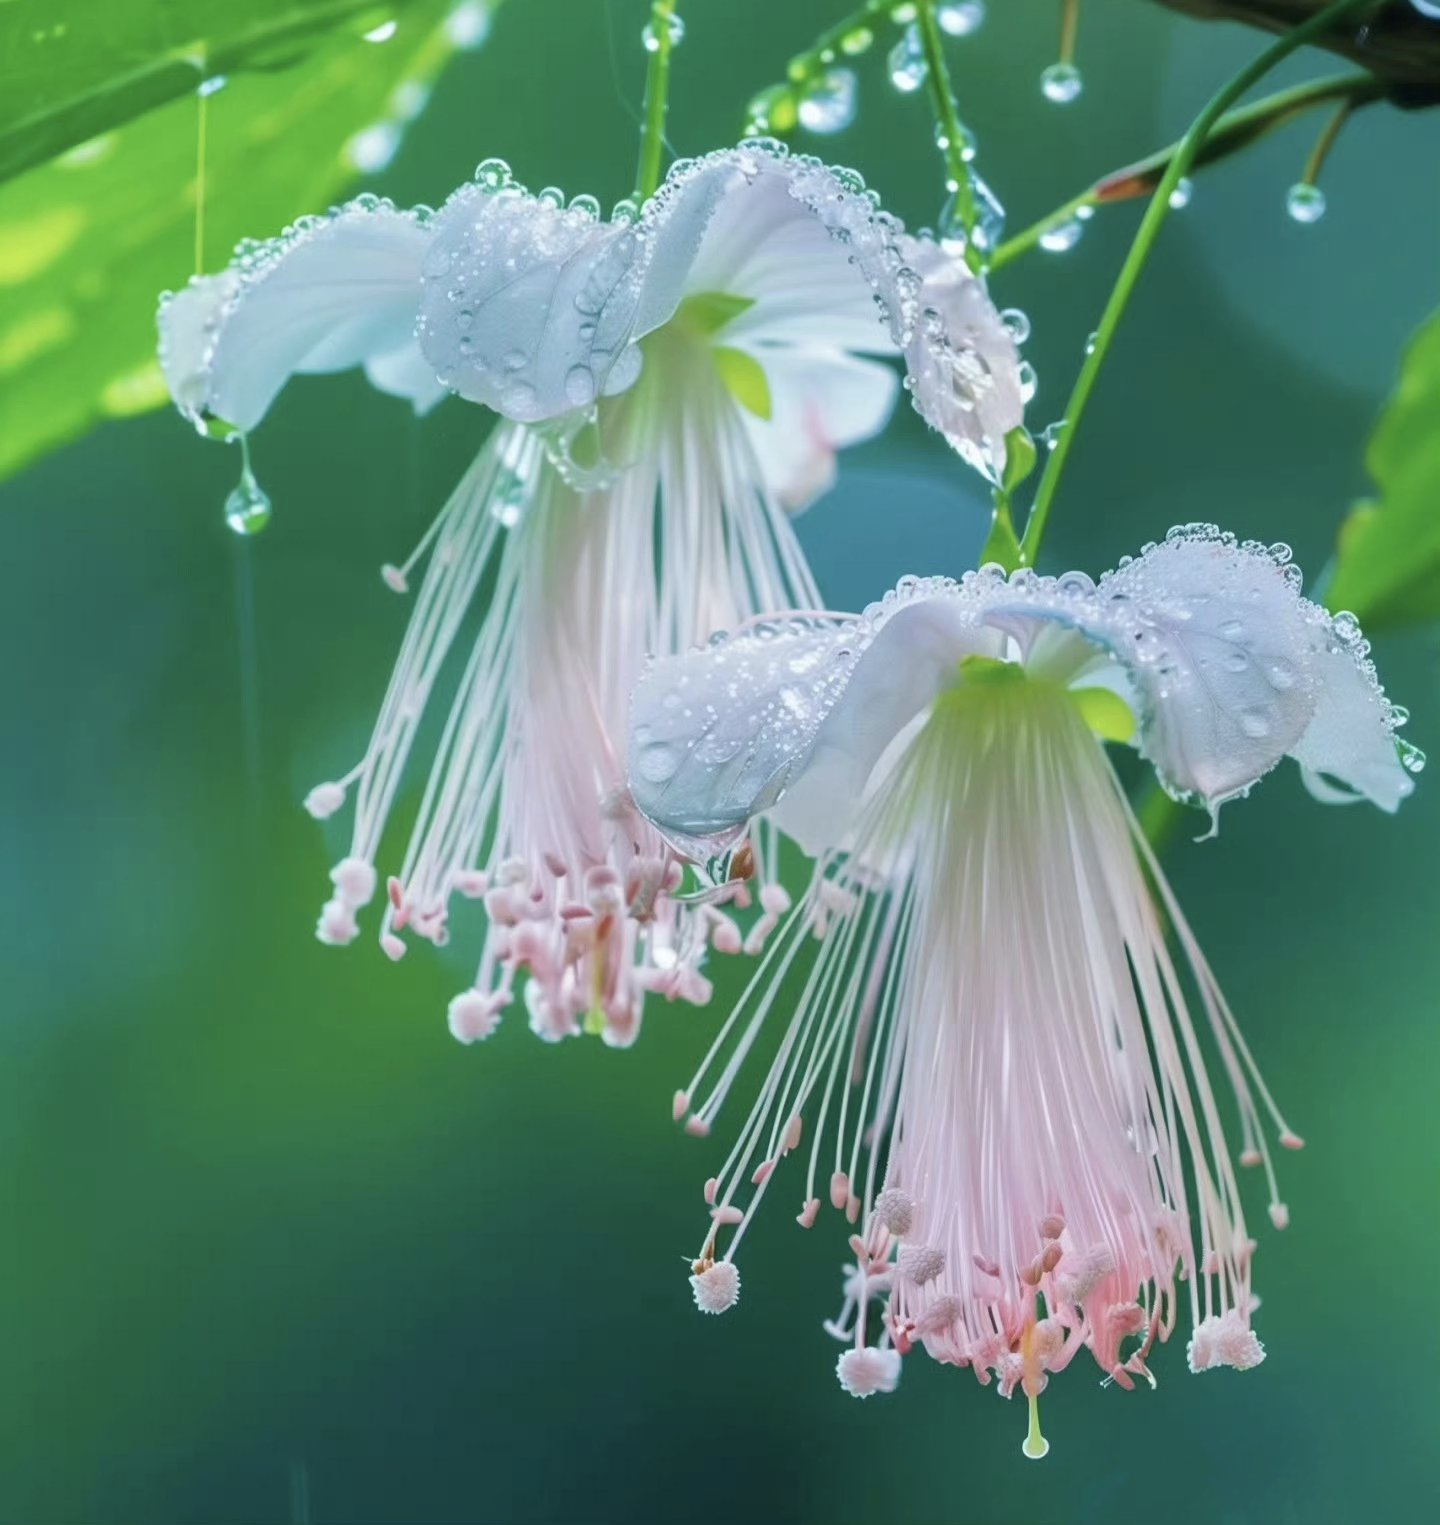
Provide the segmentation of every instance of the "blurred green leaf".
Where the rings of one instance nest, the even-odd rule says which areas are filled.
[[[1358,504],[1341,529],[1335,572],[1327,598],[1330,607],[1354,611],[1370,630],[1440,618],[1440,316],[1438,312],[1422,326],[1406,351],[1399,383],[1380,419],[1367,452],[1367,465],[1378,487],[1378,499]]]
[[[5,59],[0,90],[0,180],[8,179],[168,101],[192,94],[200,81],[245,70],[272,69],[293,64],[340,27],[357,36],[380,27],[419,0],[169,0],[11,0],[0,13],[0,55]]]
[[[0,477],[104,419],[149,411],[168,400],[155,357],[155,309],[160,291],[181,286],[194,270],[222,266],[240,238],[270,236],[302,213],[320,211],[345,193],[363,171],[383,169],[455,48],[481,40],[488,8],[474,0],[412,0],[402,8],[348,6],[355,22],[395,20],[395,31],[376,44],[344,28],[283,73],[242,75],[202,101],[196,98],[193,72],[185,96],[101,135],[0,187]],[[315,12],[316,5],[266,5],[230,6],[253,24],[257,11]],[[205,143],[203,189],[197,174],[202,121]],[[134,7],[127,0],[114,8],[118,17]],[[225,8],[191,5],[186,14]]]

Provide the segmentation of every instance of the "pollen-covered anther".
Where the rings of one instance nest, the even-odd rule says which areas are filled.
[[[343,785],[337,782],[328,781],[315,786],[306,794],[304,801],[304,808],[311,817],[317,820],[327,819],[342,807],[346,799],[346,791]]]
[[[499,1025],[501,1010],[508,998],[499,993],[488,995],[477,990],[468,990],[453,998],[449,1004],[447,1014],[450,1032],[460,1042],[468,1044],[488,1038]]]
[[[697,1309],[708,1314],[719,1314],[727,1311],[737,1303],[740,1292],[740,1275],[734,1263],[723,1259],[697,1271],[689,1279]],[[696,1266],[702,1266],[704,1262],[696,1262]]]
[[[710,1215],[712,1219],[718,1226],[732,1226],[743,1222],[744,1215],[741,1209],[731,1204],[725,1204],[713,1207]]]
[[[398,962],[404,957],[407,950],[405,942],[393,932],[388,931],[381,934],[379,941],[381,949],[392,962]]]
[[[452,884],[456,892],[468,899],[478,899],[483,897],[489,885],[488,875],[479,870],[460,870],[453,875]]]
[[[1094,1245],[1082,1253],[1072,1252],[1064,1256],[1056,1278],[1057,1290],[1063,1300],[1072,1305],[1078,1305],[1086,1301],[1100,1283],[1116,1270],[1114,1253],[1105,1245]]]
[[[1262,1162],[1262,1154],[1258,1149],[1250,1148],[1242,1151],[1238,1157],[1239,1164],[1243,1167],[1252,1168],[1260,1166]]]
[[[937,1247],[921,1244],[913,1244],[903,1247],[898,1258],[898,1266],[901,1276],[916,1285],[923,1285],[937,1278],[943,1273],[945,1265],[945,1253]]]
[[[1288,1227],[1290,1220],[1288,1206],[1283,1202],[1276,1201],[1270,1204],[1268,1210],[1273,1226],[1278,1230],[1283,1230]]]
[[[706,1180],[703,1190],[703,1197],[707,1205],[714,1205],[718,1191],[718,1178],[712,1176]]]
[[[339,897],[335,897],[325,903],[321,910],[316,929],[316,937],[323,943],[334,946],[343,946],[353,941],[359,935],[359,927],[352,907]]]
[[[782,1151],[788,1153],[799,1147],[802,1138],[803,1128],[803,1119],[798,1113],[789,1122]]]
[[[835,1171],[831,1178],[829,1195],[832,1206],[837,1210],[845,1210],[850,1194],[849,1176],[844,1171]]]
[[[1232,1308],[1221,1315],[1211,1315],[1197,1324],[1187,1347],[1187,1357],[1191,1371],[1196,1372],[1227,1366],[1239,1370],[1247,1370],[1260,1364],[1266,1358],[1263,1346],[1238,1310]]]
[[[390,563],[381,565],[380,575],[385,584],[389,589],[397,594],[403,595],[409,593],[409,584],[405,573],[398,567]]]
[[[1065,1219],[1058,1215],[1049,1215],[1039,1223],[1039,1232],[1043,1240],[1058,1240],[1065,1230]]]
[[[338,894],[351,908],[358,908],[368,904],[373,897],[377,884],[377,876],[374,866],[365,860],[354,857],[346,857],[332,869],[330,876]]]
[[[892,1235],[903,1236],[910,1231],[915,1208],[915,1201],[909,1193],[900,1188],[886,1187],[875,1199],[873,1215]]]
[[[711,1130],[711,1124],[699,1115],[693,1115],[684,1122],[684,1131],[690,1136],[700,1138],[708,1137]]]
[[[816,1220],[822,1201],[816,1197],[807,1200],[801,1210],[796,1219],[797,1224],[803,1228],[808,1229],[812,1228]]]
[[[901,1371],[901,1357],[896,1350],[869,1346],[846,1350],[837,1360],[837,1376],[841,1386],[850,1396],[863,1399],[878,1393],[893,1392],[898,1384]]]
[[[1304,1140],[1298,1135],[1287,1129],[1280,1134],[1279,1140],[1282,1146],[1288,1150],[1297,1151],[1304,1147]]]

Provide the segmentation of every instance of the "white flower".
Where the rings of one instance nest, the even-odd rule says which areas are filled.
[[[1404,715],[1385,700],[1355,621],[1304,600],[1288,553],[1189,525],[1100,580],[983,570],[956,581],[910,579],[859,617],[800,615],[747,627],[700,650],[657,660],[636,689],[633,791],[638,807],[679,843],[729,840],[763,811],[821,859],[808,895],[778,932],[737,1011],[684,1092],[692,1131],[708,1131],[783,988],[790,1016],[755,1108],[710,1196],[732,1207],[730,1257],[801,1123],[811,1144],[803,1223],[824,1193],[861,1231],[849,1241],[872,1278],[890,1277],[886,1332],[902,1355],[914,1342],[1009,1392],[1020,1384],[1033,1407],[1027,1455],[1043,1454],[1034,1404],[1048,1377],[1086,1346],[1108,1376],[1128,1387],[1189,1297],[1193,1367],[1255,1365],[1262,1351],[1249,1329],[1251,1251],[1226,1124],[1205,1070],[1202,1025],[1233,1089],[1241,1163],[1265,1167],[1275,1225],[1285,1225],[1265,1133],[1301,1147],[1281,1118],[1097,738],[1133,741],[1172,791],[1215,812],[1290,754],[1323,798],[1367,798],[1390,811],[1410,792],[1419,757],[1393,735]],[[864,1346],[865,1301],[848,1295],[839,1328]],[[1189,977],[1167,947],[1167,920]]]
[[[710,989],[699,967],[708,948],[737,951],[743,942],[724,907],[750,898],[743,881],[718,887],[710,903],[683,913],[673,901],[681,863],[634,809],[625,785],[627,696],[648,652],[679,652],[711,630],[777,607],[815,607],[818,596],[785,515],[828,485],[837,448],[878,431],[894,405],[896,374],[880,357],[903,353],[914,403],[966,459],[993,476],[1003,467],[1004,437],[1022,417],[1015,346],[976,278],[932,244],[911,240],[852,175],[756,142],[677,167],[643,212],[602,223],[587,205],[525,192],[492,160],[438,212],[404,213],[372,197],[300,223],[272,243],[243,247],[229,271],[201,278],[161,306],[161,357],[175,401],[203,428],[254,429],[290,375],[363,365],[372,382],[426,410],[448,390],[497,410],[503,419],[412,558],[382,572],[398,593],[428,557],[415,608],[367,753],[350,773],[312,789],[306,804],[320,818],[355,800],[349,860],[373,866],[422,719],[470,608],[485,594],[489,606],[451,704],[404,860],[389,881],[379,931],[386,953],[401,957],[406,930],[443,943],[453,894],[484,899],[490,927],[471,1000],[452,1008],[454,1030],[467,1039],[488,1033],[522,969],[532,1027],[549,1039],[591,1028],[618,1044],[634,1038],[645,989],[702,1001]],[[341,890],[325,909],[319,935],[338,943],[357,936],[359,901]],[[769,884],[753,947],[778,920],[779,888]],[[773,877],[773,851],[760,838],[761,879]]]

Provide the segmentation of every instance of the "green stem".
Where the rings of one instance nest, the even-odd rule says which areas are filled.
[[[1330,151],[1354,108],[1354,102],[1347,100],[1342,102],[1325,126],[1316,142],[1308,159],[1301,177],[1304,184],[1316,185]]]
[[[896,0],[871,0],[820,35],[808,50],[791,61],[789,75],[792,83],[802,83],[827,65],[821,56],[839,49],[845,37],[861,27],[868,27],[873,23],[884,25],[892,24],[891,12],[895,9]]]
[[[1337,21],[1363,9],[1373,9],[1377,0],[1336,0],[1281,37],[1216,93],[1185,134],[1161,177],[1114,286],[1064,412],[1065,424],[1047,461],[1021,543],[1027,564],[1034,565],[1062,474],[1088,402],[1136,284],[1170,209],[1170,194],[1190,168],[1210,132],[1229,108],[1286,56]]]
[[[1348,112],[1386,96],[1383,82],[1365,73],[1350,73],[1308,82],[1270,95],[1252,105],[1227,113],[1216,125],[1195,157],[1192,169],[1225,158],[1312,108],[1338,100]],[[1044,234],[1086,209],[1151,194],[1180,146],[1177,142],[1105,177],[998,247],[988,265],[990,274],[1031,250]]]
[[[639,205],[653,195],[660,182],[668,94],[671,50],[671,22],[678,0],[652,0],[650,26],[656,47],[649,53],[643,109],[644,115],[636,179],[635,200]]]
[[[934,0],[917,0],[916,20],[926,63],[926,84],[934,115],[942,136],[947,190],[954,196],[956,218],[964,231],[968,261],[977,268],[978,251],[973,251],[973,236],[977,218],[977,210],[969,168],[963,156],[966,135],[961,123],[944,53]]]

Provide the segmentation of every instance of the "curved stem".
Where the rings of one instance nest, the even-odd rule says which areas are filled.
[[[1226,113],[1212,130],[1193,160],[1192,169],[1221,160],[1312,108],[1338,100],[1349,112],[1386,97],[1385,83],[1366,73],[1350,73],[1308,82],[1270,95],[1249,106]],[[1086,209],[1151,194],[1180,146],[1178,141],[1122,169],[1114,171],[999,246],[990,259],[988,271],[992,274],[1033,248],[1046,233]]]
[[[1354,102],[1346,99],[1335,111],[1318,138],[1307,161],[1301,178],[1303,183],[1310,185],[1316,184],[1330,151],[1354,108]]]
[[[916,20],[926,63],[926,85],[935,118],[944,140],[942,150],[945,162],[947,190],[954,196],[955,216],[964,233],[968,257],[973,245],[973,236],[977,218],[977,209],[969,168],[962,153],[966,135],[961,123],[944,53],[934,0],[917,0]]]
[[[672,49],[671,24],[678,0],[651,0],[650,34],[654,40],[654,48],[649,52],[643,108],[643,122],[634,200],[641,204],[652,195],[659,185],[668,97],[670,58]]]
[[[868,27],[871,23],[892,24],[892,13],[896,7],[896,0],[870,0],[820,35],[808,50],[792,61],[792,81],[798,75],[802,80],[822,68],[821,55],[840,48],[845,38],[863,26]]]
[[[1161,177],[1118,276],[1063,415],[1066,423],[1047,461],[1021,543],[1026,563],[1035,563],[1060,480],[1085,409],[1133,291],[1170,209],[1170,196],[1179,180],[1187,173],[1210,132],[1227,110],[1249,89],[1291,52],[1341,19],[1375,6],[1377,0],[1336,0],[1282,37],[1217,92],[1185,133]]]

